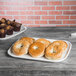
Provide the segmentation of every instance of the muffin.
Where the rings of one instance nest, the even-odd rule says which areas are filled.
[[[0,25],[2,23],[0,19]]]
[[[5,17],[4,19],[3,17],[1,20],[2,23],[5,23],[6,21]]]
[[[9,25],[5,28],[7,35],[12,35],[13,33],[13,27],[10,25]]]
[[[20,31],[21,26],[22,24],[17,22],[13,22],[12,25],[14,28],[15,33],[16,32]]]
[[[6,31],[4,29],[0,29],[0,38],[4,38],[6,35]]]
[[[7,20],[6,23],[7,25],[11,25],[11,21],[9,20]]]
[[[3,24],[0,24],[0,29],[5,28],[7,25],[5,23],[1,23]]]
[[[13,22],[17,21],[15,20],[14,18]]]

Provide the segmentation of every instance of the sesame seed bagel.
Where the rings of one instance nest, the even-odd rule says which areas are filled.
[[[25,41],[19,40],[15,42],[11,49],[14,54],[19,56],[22,55],[27,54],[28,53],[28,49],[30,45],[28,41]]]
[[[29,48],[29,54],[33,57],[37,58],[38,57],[42,57],[44,55],[45,45],[39,42],[34,42],[36,43],[31,44]]]

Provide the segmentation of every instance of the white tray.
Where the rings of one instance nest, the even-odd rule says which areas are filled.
[[[68,46],[67,50],[66,50],[61,59],[57,60],[48,60],[48,59],[44,57],[36,58],[31,57],[29,54],[25,55],[19,56],[14,55],[11,51],[11,46],[7,52],[9,55],[16,58],[27,59],[40,61],[53,62],[60,62],[66,59],[68,56],[72,47],[72,44],[68,41],[64,40],[66,43],[67,41]],[[46,39],[50,41],[52,42],[57,40],[51,39]],[[35,37],[33,38],[37,40],[39,38],[35,38]]]
[[[0,40],[6,40],[15,36],[20,34],[26,30],[27,28],[26,27],[22,25],[20,31],[18,32],[13,32],[13,34],[11,35],[6,35],[6,37],[4,38],[0,38]]]

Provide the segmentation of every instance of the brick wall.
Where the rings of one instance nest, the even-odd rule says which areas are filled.
[[[40,27],[41,25],[41,27],[45,26],[43,27],[47,26],[45,27],[52,26],[76,26],[76,0],[0,0],[0,18],[4,17],[8,19],[16,19],[16,21],[22,22],[25,26],[36,27]]]

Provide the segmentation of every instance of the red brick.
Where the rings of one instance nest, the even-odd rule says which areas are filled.
[[[16,19],[27,19],[26,16],[13,16],[15,20]]]
[[[76,1],[64,1],[63,4],[66,5],[76,5]]]
[[[44,6],[46,7],[42,7],[42,10],[55,10],[55,7],[54,7]]]
[[[12,10],[40,10],[40,7],[30,6],[32,7],[23,7],[15,6],[17,7],[12,7]]]
[[[14,6],[16,7],[12,7],[12,10],[25,10],[25,7],[24,7]]]
[[[27,17],[25,16],[19,16],[21,20],[22,19],[27,19]]]
[[[12,16],[0,16],[0,18],[12,19],[13,19]]]
[[[35,24],[47,24],[47,21],[35,21]]]
[[[40,21],[40,24],[47,24],[47,21]]]
[[[35,15],[47,15],[47,11],[35,11]]]
[[[40,10],[40,7],[34,6],[30,6],[32,7],[25,7],[29,10]]]
[[[71,6],[71,10],[76,10],[76,6]]]
[[[28,16],[28,19],[40,19],[40,16]]]
[[[62,24],[62,21],[49,21],[49,24]]]
[[[34,4],[37,5],[47,5],[47,2],[43,1],[35,1]]]
[[[0,2],[0,5],[18,5],[16,6],[21,5],[33,5],[33,4],[32,0],[31,2],[27,1],[23,1],[19,2],[15,0],[13,3],[13,1],[7,2]]]
[[[62,1],[51,1],[50,0],[49,5],[62,5]]]
[[[28,25],[28,27],[40,27],[40,25]]]
[[[49,14],[52,15],[61,15],[62,13],[62,11],[50,11]]]
[[[58,6],[57,5],[56,10],[70,10],[70,7],[68,6]]]
[[[33,15],[33,11],[20,11],[20,15]]]
[[[9,15],[19,15],[19,12],[17,11],[7,11],[6,14]]]
[[[66,26],[70,26],[69,25],[56,25],[58,28],[58,26],[60,27],[63,26],[62,27]]]
[[[42,19],[55,19],[55,16],[42,16]]]
[[[8,2],[4,1],[6,2],[0,2],[0,5],[13,5],[17,3],[15,2]]]
[[[76,24],[76,20],[66,20],[68,21],[63,21],[63,24]]]
[[[70,16],[70,19],[76,19],[76,16]]]
[[[56,16],[56,19],[69,19],[69,16]]]
[[[0,6],[0,10],[11,10],[12,9],[11,5],[10,7],[8,6]]]
[[[40,21],[35,21],[35,24],[40,24]]]
[[[69,15],[76,14],[76,11],[64,11],[63,14]]]
[[[22,20],[21,23],[26,24],[33,24],[34,22],[35,21],[30,21]]]
[[[48,24],[44,25],[41,25],[41,27],[56,27],[56,25],[53,25]]]
[[[0,1],[0,5],[5,5],[3,4],[5,3]]]
[[[18,3],[17,1],[18,6],[19,5],[33,5],[33,1],[23,1],[21,2]]]
[[[0,15],[4,15],[6,13],[4,11],[0,11]]]
[[[20,17],[18,16],[14,16],[14,19],[20,19]]]

